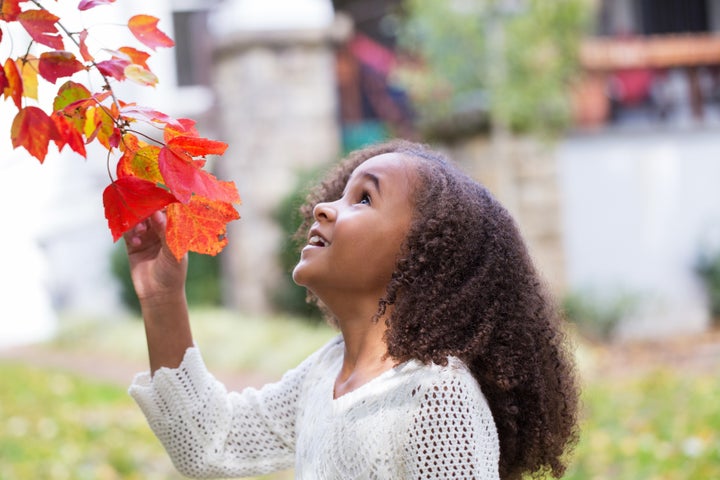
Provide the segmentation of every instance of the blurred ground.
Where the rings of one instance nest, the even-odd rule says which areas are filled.
[[[597,344],[583,343],[579,349],[578,366],[586,380],[644,375],[651,371],[664,368],[690,374],[704,374],[717,372],[720,367],[720,327],[706,333],[678,336],[661,340],[641,341],[626,341]],[[0,350],[0,361],[21,363],[36,367],[61,369],[93,380],[113,383],[122,386],[128,386],[136,373],[147,370],[147,364],[132,358],[123,358],[113,353],[73,351],[46,344],[33,344]],[[240,390],[248,386],[256,387],[276,379],[269,373],[211,368],[213,374],[231,390]]]
[[[705,374],[717,372],[720,367],[720,327],[701,334],[693,334],[677,336],[660,340],[627,341],[604,344],[587,344],[580,350],[584,353],[579,362],[584,375],[590,380],[603,377],[607,378],[629,376],[640,376],[659,369],[666,369],[691,374]]]
[[[75,352],[43,344],[36,344],[8,348],[0,350],[0,361],[21,363],[29,366],[56,369],[76,374],[95,381],[112,383],[121,386],[128,386],[137,373],[148,370],[148,364],[133,359],[121,358],[116,355],[95,352],[91,354],[87,352]],[[240,390],[249,386],[257,387],[271,380],[270,375],[254,372],[220,371],[213,369],[213,374],[224,383],[229,390]]]

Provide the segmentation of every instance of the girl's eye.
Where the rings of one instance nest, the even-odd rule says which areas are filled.
[[[371,201],[369,194],[365,192],[363,192],[358,203],[361,204],[370,205]]]

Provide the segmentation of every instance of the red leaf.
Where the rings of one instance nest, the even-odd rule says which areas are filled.
[[[60,112],[57,112],[51,117],[58,132],[59,138],[55,142],[59,151],[62,150],[67,144],[75,152],[86,158],[87,156],[85,146],[81,132],[74,125],[73,121]]]
[[[20,3],[27,0],[3,0],[1,3],[0,19],[1,19],[7,22],[15,21],[21,12]]]
[[[42,163],[46,156],[50,139],[57,141],[60,137],[54,123],[48,115],[41,109],[37,107],[31,106],[21,109],[15,117],[12,124],[11,131],[11,135],[13,147],[16,148],[21,146]]]
[[[159,160],[159,167],[166,184],[180,202],[187,204],[193,195],[198,195],[212,200],[229,203],[236,203],[241,199],[233,182],[226,182],[220,181],[209,173],[199,168],[189,155],[185,155],[172,149],[164,147],[160,149]]]
[[[163,134],[164,140],[166,143],[176,136],[180,135],[196,137],[199,136],[199,132],[195,127],[196,122],[193,119],[182,118],[178,120],[179,126],[167,125],[164,130]]]
[[[22,98],[23,88],[21,75],[17,67],[16,62],[9,58],[5,60],[4,71],[8,84],[4,89],[3,92],[5,99],[9,96],[12,98],[18,110],[22,108],[21,100]]]
[[[73,53],[66,51],[54,51],[50,52],[45,52],[40,55],[39,68],[39,72],[41,76],[51,83],[55,83],[58,78],[71,76],[77,72],[85,69],[84,65],[76,59]]]
[[[9,88],[9,84],[4,68],[0,68],[0,92],[4,93],[5,89]]]
[[[78,10],[83,11],[93,8],[97,6],[110,4],[115,2],[115,0],[81,0],[78,6]]]
[[[131,63],[127,60],[116,57],[111,58],[113,59],[96,62],[96,66],[100,72],[104,75],[112,77],[119,81],[125,80],[125,68]]]
[[[118,240],[124,233],[148,217],[154,212],[177,200],[170,193],[151,182],[131,176],[127,176],[116,180],[103,191],[103,201],[105,213],[114,241]]]
[[[84,28],[79,35],[79,49],[82,57],[84,61],[89,62],[94,61],[94,58],[89,52],[86,42],[88,35],[88,31]]]
[[[120,110],[120,115],[124,117],[136,120],[142,120],[151,123],[171,124],[179,127],[181,126],[178,121],[168,115],[156,110],[146,107],[139,106],[131,103],[123,106]]]
[[[167,222],[166,239],[168,246],[175,257],[179,260],[190,250],[202,254],[215,255],[221,251],[228,242],[226,235],[227,222],[241,218],[232,204],[221,202],[214,202],[202,197],[195,196],[189,204],[175,203],[170,204],[167,209]]]
[[[64,43],[55,25],[60,18],[46,10],[33,9],[22,12],[17,16],[18,20],[32,38],[37,42],[57,50],[64,50]]]
[[[147,15],[135,15],[128,21],[128,26],[133,35],[141,42],[153,50],[157,47],[170,47],[174,46],[174,41],[156,27],[160,19],[153,16]]]
[[[218,155],[222,155],[229,146],[225,143],[220,141],[211,140],[204,138],[188,136],[176,136],[167,143],[168,148],[178,148],[183,150],[193,156]]]

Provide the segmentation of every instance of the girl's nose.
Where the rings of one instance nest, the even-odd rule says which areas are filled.
[[[321,202],[316,204],[313,210],[313,214],[314,218],[318,221],[324,220],[325,221],[335,221],[337,213],[332,203],[328,202]]]

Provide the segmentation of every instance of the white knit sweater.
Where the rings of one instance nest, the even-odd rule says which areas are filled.
[[[294,467],[297,479],[318,480],[376,479],[380,480],[423,479],[498,479],[499,444],[496,428],[487,403],[472,375],[461,361],[451,357],[447,366],[424,365],[414,360],[401,364],[337,399],[333,398],[334,381],[342,365],[344,345],[339,336],[313,354],[299,366],[285,374],[279,382],[267,385],[259,390],[251,388],[230,393],[207,372],[197,347],[188,349],[181,365],[176,369],[160,368],[151,379],[148,373],[138,374],[129,391],[145,414],[151,427],[180,471],[187,476],[203,478],[249,476]]]

